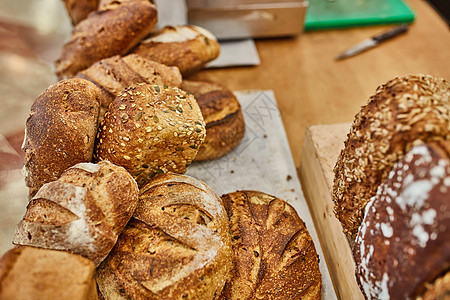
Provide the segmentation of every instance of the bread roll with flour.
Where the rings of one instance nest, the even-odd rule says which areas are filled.
[[[140,201],[132,219],[120,237],[114,249],[97,271],[97,281],[103,299],[215,299],[221,292],[231,270],[231,247],[226,213],[220,198],[204,183],[188,176],[172,174],[164,174],[156,177],[140,191]]]
[[[294,208],[282,200],[264,193],[255,191],[239,191],[222,196],[230,222],[230,230],[234,255],[234,266],[233,275],[226,285],[220,299],[240,300],[261,299],[322,299],[322,287],[321,274],[319,268],[319,259],[313,242],[304,223],[297,214]]]
[[[414,147],[400,160],[393,167],[388,176],[378,188],[376,195],[372,198],[366,208],[364,217],[355,242],[354,252],[357,280],[367,299],[413,299],[426,292],[427,284],[432,282],[442,274],[450,271],[450,140],[419,145]]]
[[[57,250],[63,250],[84,256],[92,260],[96,266],[106,257],[114,245],[118,237],[133,213],[138,201],[138,186],[131,176],[124,168],[116,166],[109,162],[104,161],[97,164],[87,163],[80,163],[66,170],[58,180],[45,184],[30,201],[24,216],[17,226],[13,242],[17,245],[25,245]]]
[[[34,195],[44,183],[57,180],[66,169],[78,163],[92,161],[95,140],[98,124],[100,93],[99,88],[89,81],[81,79],[71,79],[61,81],[45,90],[35,101],[31,107],[31,112],[26,122],[25,135],[22,149],[25,154],[25,160],[24,167],[26,184],[29,188],[30,196]]]
[[[396,78],[379,87],[376,92],[356,116],[334,169],[333,199],[335,204],[335,214],[342,224],[344,232],[352,244],[364,215],[364,209],[371,197],[375,195],[377,187],[387,176],[394,163],[400,159],[415,145],[436,140],[450,140],[450,83],[441,78],[437,78],[427,75],[411,75]]]

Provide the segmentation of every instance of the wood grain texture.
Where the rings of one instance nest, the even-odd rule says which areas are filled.
[[[189,79],[210,80],[222,83],[232,90],[255,89],[273,89],[279,105],[296,166],[300,164],[301,148],[306,127],[310,125],[350,122],[378,85],[400,75],[415,73],[423,73],[450,79],[449,63],[450,59],[450,32],[447,25],[425,1],[415,0],[407,0],[407,2],[416,13],[416,20],[406,34],[382,44],[381,46],[344,61],[333,61],[336,55],[355,43],[393,27],[394,26],[375,26],[337,30],[315,31],[304,33],[295,38],[266,39],[255,41],[261,60],[260,66],[204,70]]]

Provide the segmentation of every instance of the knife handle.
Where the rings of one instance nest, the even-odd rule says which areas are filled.
[[[373,37],[372,39],[379,43],[380,42],[387,40],[396,36],[407,31],[408,30],[408,26],[407,24],[403,24],[391,30],[381,34]]]

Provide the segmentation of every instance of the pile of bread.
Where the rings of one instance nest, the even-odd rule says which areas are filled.
[[[56,64],[56,72],[61,81],[51,86],[35,100],[26,123],[26,132],[22,148],[25,153],[25,178],[30,197],[26,212],[17,226],[13,242],[15,246],[0,259],[0,299],[311,299],[320,299],[322,286],[318,257],[312,240],[303,222],[292,207],[281,199],[256,191],[238,191],[220,197],[203,182],[183,174],[193,160],[215,159],[231,151],[242,140],[245,125],[239,103],[231,91],[219,84],[184,80],[185,76],[199,70],[219,53],[218,41],[206,30],[192,26],[167,27],[154,33],[157,16],[156,7],[148,0],[120,0],[116,1],[66,0],[66,5],[75,27]]]
[[[357,115],[334,169],[335,175],[333,190],[336,217],[340,220],[353,251],[356,268],[356,279],[366,299],[448,299],[450,295],[450,84],[445,79],[424,75],[410,75],[391,80],[379,88]]]

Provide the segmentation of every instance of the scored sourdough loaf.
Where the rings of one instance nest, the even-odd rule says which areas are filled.
[[[55,62],[56,75],[61,79],[73,77],[80,71],[85,69],[101,59],[117,55],[124,55],[144,37],[155,29],[157,18],[157,11],[155,6],[148,0],[117,0],[100,10],[93,12],[85,19],[76,25],[73,30],[71,37],[64,45],[60,56]]]
[[[356,266],[356,278],[361,289],[368,299],[413,299],[426,291],[426,283],[432,282],[443,273],[450,271],[450,141],[442,141],[415,146],[400,160],[393,167],[388,176],[379,187],[376,194],[367,205],[364,218],[355,241],[354,254]]]
[[[121,235],[116,245],[110,254],[97,270],[97,281],[101,295],[106,299],[214,299],[220,294],[232,268],[231,246],[227,216],[221,200],[206,184],[189,176],[173,174],[163,174],[156,177],[140,191],[140,201],[131,221]]]
[[[238,100],[232,92],[225,87],[217,83],[201,81],[196,81],[184,80],[181,85],[181,89],[193,94],[199,105],[206,124],[206,138],[200,147],[197,155],[195,161],[209,160],[218,158],[232,151],[240,143],[243,138],[245,130],[245,125],[241,107]]]
[[[299,217],[294,208],[284,201],[264,193],[255,191],[238,191],[221,196],[230,221],[230,231],[234,256],[234,268],[232,277],[226,284],[220,299],[240,300],[261,299],[322,299],[322,287],[321,274],[319,268],[319,259],[313,242],[304,223]]]
[[[25,135],[22,149],[25,154],[24,172],[26,184],[29,188],[30,196],[34,195],[44,183],[56,180],[67,168],[81,162],[92,162],[94,146],[98,123],[100,92],[99,88],[89,81],[81,79],[68,79],[51,86],[38,96],[31,107],[31,112],[26,122]]]
[[[352,245],[362,219],[365,207],[371,197],[375,194],[377,187],[386,177],[395,162],[401,158],[415,145],[434,140],[443,140],[450,139],[450,84],[445,79],[437,78],[427,75],[409,75],[404,77],[394,78],[378,88],[375,93],[356,116],[334,169],[333,197],[335,214],[343,226],[343,230]]]
[[[135,54],[131,54],[124,57],[116,56],[103,59],[95,63],[88,68],[78,73],[76,77],[82,78],[91,81],[101,89],[101,106],[100,119],[103,119],[105,113],[109,105],[115,98],[115,97],[127,87],[140,83],[145,83],[159,85],[165,85],[173,87],[178,87],[181,85],[182,77],[177,67],[171,67],[145,59]]]
[[[138,203],[138,188],[136,182],[124,168],[116,166],[109,162],[104,161],[97,164],[87,163],[80,163],[66,170],[58,180],[45,184],[31,200],[28,205],[26,213],[17,226],[13,242],[17,245],[26,245],[57,250],[63,250],[84,256],[92,260],[96,266],[105,258],[113,247],[119,235],[131,217]]]
[[[94,300],[98,299],[95,278],[95,268],[93,263],[89,260],[83,257],[66,252],[24,246],[19,248],[14,248],[5,253],[0,260],[0,299],[17,299],[38,300],[47,299],[70,300]]]
[[[220,46],[214,35],[206,29],[192,25],[181,25],[179,26],[167,26],[143,40],[137,46],[132,52],[151,60],[159,62],[166,65],[178,67],[183,75],[185,76],[200,70],[207,63],[218,57],[220,52]]]
[[[139,84],[124,90],[111,104],[99,129],[95,151],[95,160],[108,160],[127,169],[136,180],[140,188],[144,186],[150,178],[159,173],[172,172],[181,174],[186,172],[187,167],[195,157],[201,144],[205,137],[205,124],[199,107],[193,96],[180,89],[171,87],[146,84]]]

